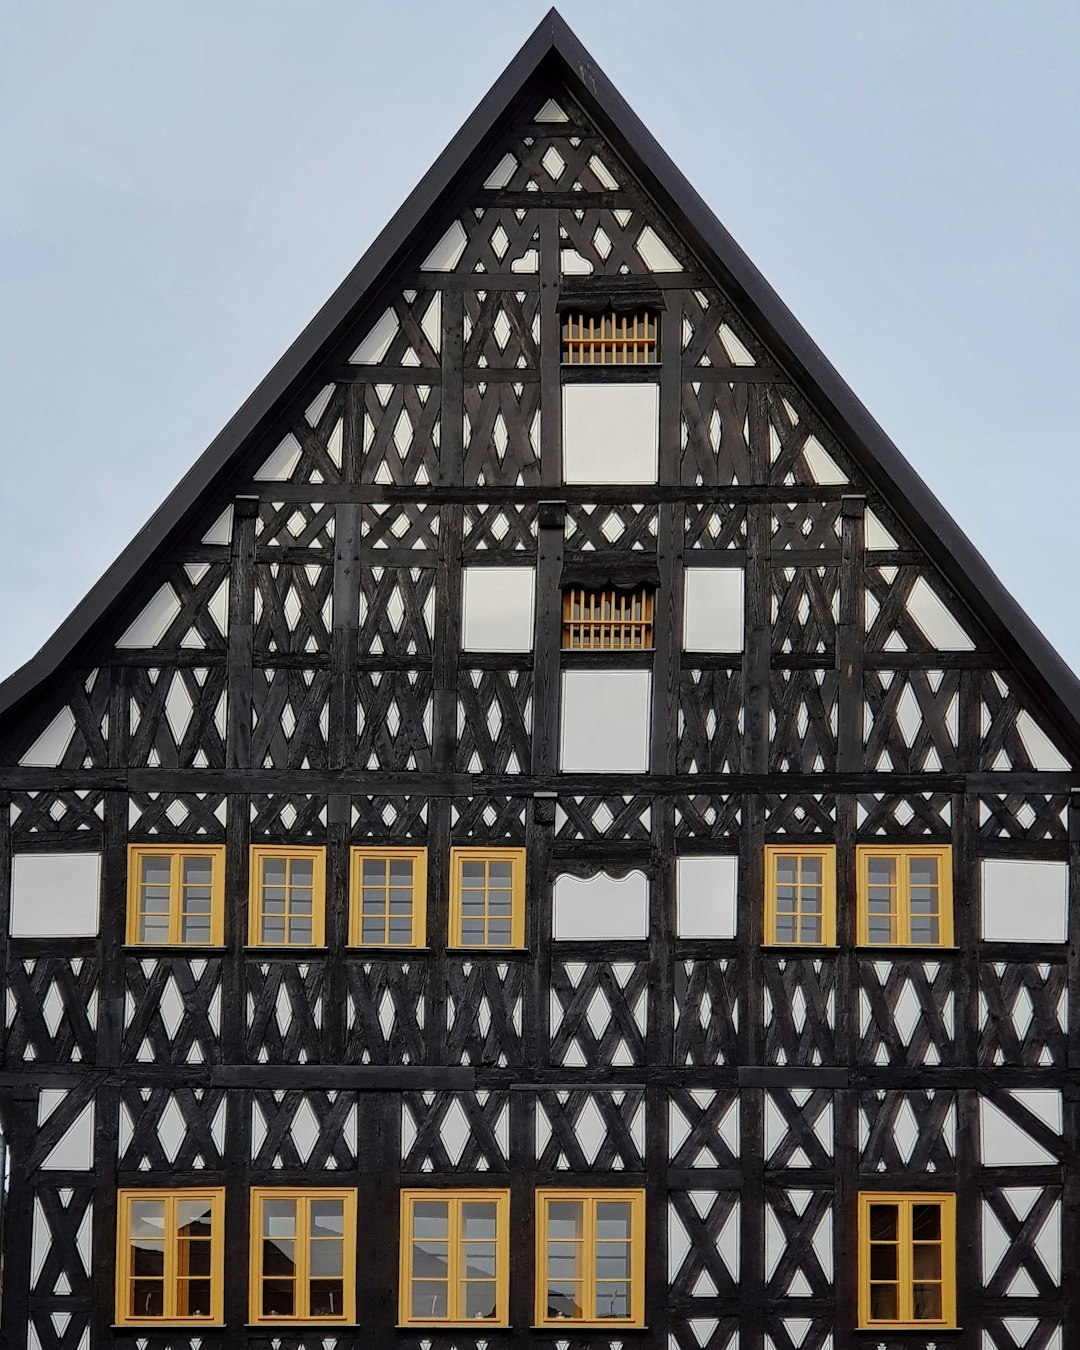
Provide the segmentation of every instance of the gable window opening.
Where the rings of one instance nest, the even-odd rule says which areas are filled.
[[[627,589],[611,586],[598,589],[573,586],[563,590],[562,607],[562,649],[573,651],[598,650],[651,650],[654,646],[654,591],[645,585]]]
[[[562,322],[562,358],[565,365],[620,365],[655,364],[658,360],[658,318],[655,313],[645,310],[626,314],[611,312],[601,314],[565,313]]]

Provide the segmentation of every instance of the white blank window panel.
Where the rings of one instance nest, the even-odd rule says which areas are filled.
[[[567,483],[606,484],[653,483],[657,481],[659,386],[654,382],[644,383],[573,384],[563,388],[563,461],[564,478]]]
[[[572,670],[563,672],[560,738],[560,764],[564,772],[641,772],[648,768],[651,690],[650,672],[641,670]]]
[[[1068,869],[1066,861],[1001,859],[984,859],[981,864],[982,882],[982,938],[993,941],[1065,942],[1067,935],[1066,925],[1068,882]]]
[[[528,652],[533,644],[535,577],[534,568],[518,568],[486,567],[464,569],[462,643],[464,651]]]
[[[677,897],[676,930],[678,936],[694,938],[734,938],[736,932],[737,859],[734,855],[695,856],[677,859]]]
[[[726,567],[686,568],[684,575],[684,621],[683,644],[685,650],[697,652],[740,652],[744,644],[744,571],[740,568]]]
[[[553,934],[556,939],[642,939],[648,936],[648,881],[641,871],[633,871],[623,878],[617,878],[602,872],[592,878],[584,879],[564,874],[556,878],[553,895]]]
[[[12,894],[10,932],[13,937],[75,937],[97,935],[99,928],[99,908],[101,857],[99,853],[72,853],[68,854],[16,854],[13,861]]]

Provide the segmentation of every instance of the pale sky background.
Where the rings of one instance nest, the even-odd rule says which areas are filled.
[[[149,4],[142,0],[0,0],[0,558],[0,678],[28,659],[105,569],[345,275],[545,13],[542,0],[191,0]],[[562,15],[1054,644],[1079,669],[1076,367],[1080,357],[1080,5],[1052,0],[796,0],[563,1]]]

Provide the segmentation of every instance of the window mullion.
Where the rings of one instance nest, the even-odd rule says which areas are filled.
[[[182,894],[181,878],[183,869],[182,864],[182,854],[174,853],[170,857],[169,939],[171,945],[178,945],[181,940],[182,927],[181,922]]]
[[[594,1196],[584,1199],[583,1208],[583,1229],[582,1258],[584,1267],[583,1296],[585,1306],[586,1320],[597,1321],[596,1286],[596,1201]]]
[[[910,878],[910,857],[902,850],[896,854],[898,943],[904,944],[911,943]]]
[[[164,1201],[163,1216],[163,1312],[164,1320],[176,1320],[178,1316],[177,1297],[178,1238],[177,1223],[177,1200],[175,1196],[167,1196]]]
[[[464,1314],[461,1296],[461,1271],[463,1214],[461,1197],[454,1197],[448,1203],[448,1241],[447,1258],[448,1290],[447,1305],[448,1319],[452,1321],[463,1320]]]
[[[310,1229],[310,1197],[302,1196],[296,1199],[297,1251],[296,1286],[295,1308],[297,1317],[306,1318],[310,1317],[310,1246],[311,1242]]]
[[[898,1272],[900,1276],[900,1308],[901,1320],[906,1323],[910,1323],[914,1320],[913,1297],[913,1247],[912,1224],[913,1209],[910,1201],[904,1201],[899,1205],[898,1222],[898,1235],[900,1239],[899,1262]]]

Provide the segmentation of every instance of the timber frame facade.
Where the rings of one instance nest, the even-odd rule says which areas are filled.
[[[376,243],[136,540],[38,656],[0,687],[0,963],[5,995],[0,1111],[12,1162],[4,1212],[1,1341],[6,1350],[496,1350],[513,1345],[549,1350],[1065,1350],[1080,1343],[1080,1158],[1080,687],[554,12],[543,22]]]

